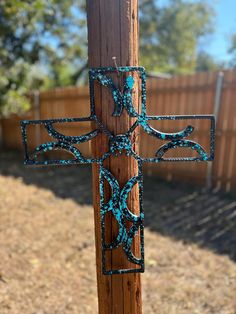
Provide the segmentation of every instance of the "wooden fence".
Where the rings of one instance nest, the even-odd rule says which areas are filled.
[[[214,187],[228,191],[236,189],[236,74],[234,70],[221,73],[200,73],[192,75],[178,76],[168,79],[147,78],[147,113],[153,115],[186,114],[215,114],[217,118],[216,147],[215,159],[212,165],[208,163],[170,163],[150,164],[145,165],[145,170],[149,175],[156,174],[168,180],[193,182],[199,184],[212,183]],[[1,121],[2,127],[2,138],[3,146],[8,149],[21,149],[22,145],[19,124],[20,119],[40,119],[68,117],[81,117],[89,115],[89,96],[87,87],[74,87],[54,90],[35,94],[33,98],[34,108],[29,113],[22,117],[12,117]],[[186,123],[191,124],[195,127],[194,135],[191,139],[196,140],[205,147],[209,149],[209,123],[202,121],[174,121],[167,120],[151,124],[161,130],[169,132],[181,130],[186,127]],[[147,136],[141,132],[141,156],[152,156],[160,143],[153,137]],[[86,122],[80,128],[76,123],[71,125],[67,124],[57,129],[68,135],[82,134],[90,131],[90,124]],[[45,140],[46,136],[41,129],[34,128],[31,132],[31,146],[34,147]],[[84,143],[81,148],[82,154],[89,155],[90,151],[90,144]],[[184,149],[176,149],[175,156],[183,153]]]

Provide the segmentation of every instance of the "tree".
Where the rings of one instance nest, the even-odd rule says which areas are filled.
[[[140,35],[141,63],[145,66],[147,70],[155,70],[159,72],[178,73],[193,73],[196,67],[197,55],[197,47],[200,39],[213,31],[212,23],[214,15],[214,9],[204,0],[199,0],[194,2],[190,2],[185,0],[170,0],[167,6],[159,7],[157,1],[153,0],[140,0],[140,7],[141,11],[140,18]]]
[[[202,51],[197,54],[196,65],[196,69],[194,69],[198,72],[206,72],[219,70],[223,68],[225,68],[225,64],[222,62],[216,62],[212,56],[207,53]]]
[[[65,1],[55,0],[36,0],[32,1],[28,0],[2,0],[0,3],[0,22],[1,26],[0,33],[0,115],[6,115],[11,112],[18,112],[29,107],[29,102],[25,95],[27,91],[33,88],[39,88],[42,86],[52,86],[52,81],[59,85],[65,85],[73,83],[69,78],[73,77],[74,81],[78,78],[77,73],[80,74],[80,68],[84,66],[84,61],[86,54],[86,26],[84,14],[84,0],[69,0]]]
[[[233,34],[231,37],[230,46],[228,50],[228,51],[231,56],[230,67],[235,68],[236,68],[236,34]]]

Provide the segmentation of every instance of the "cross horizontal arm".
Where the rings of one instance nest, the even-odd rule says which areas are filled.
[[[185,161],[211,161],[214,157],[215,133],[215,118],[211,115],[181,115],[153,116],[149,116],[138,116],[138,118],[132,127],[122,136],[116,136],[103,126],[96,116],[91,116],[83,118],[70,118],[60,119],[38,120],[27,120],[21,121],[21,126],[25,156],[25,165],[50,165],[55,164],[59,165],[83,163],[89,163],[100,162],[114,153],[114,144],[118,148],[125,149],[131,155],[138,160],[145,162],[156,162],[156,163],[170,161],[174,162]],[[194,130],[193,126],[188,126],[182,131],[175,133],[167,133],[161,132],[155,129],[148,124],[149,121],[172,120],[210,120],[210,151],[208,154],[200,144],[190,140],[184,139],[189,136]],[[142,127],[146,133],[159,139],[169,141],[157,149],[155,157],[145,158],[138,156],[133,152],[131,143],[128,139],[134,130],[139,125]],[[74,144],[78,144],[92,140],[100,132],[104,132],[110,138],[110,146],[108,152],[99,158],[85,158]],[[54,128],[54,124],[63,123],[84,122],[86,121],[94,121],[96,124],[96,128],[90,132],[82,135],[74,136],[63,135]],[[30,125],[43,125],[48,133],[53,139],[53,141],[43,143],[35,148],[33,152],[29,153],[27,142],[27,127]],[[198,153],[199,157],[177,157],[165,158],[164,155],[168,150],[177,148],[179,147],[190,148]],[[53,150],[63,150],[68,152],[74,157],[70,159],[51,159],[39,161],[37,156]]]

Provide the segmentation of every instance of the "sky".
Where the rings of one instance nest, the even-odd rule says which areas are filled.
[[[205,0],[209,3],[214,7],[216,15],[215,20],[215,25],[214,23],[215,30],[213,35],[207,36],[201,44],[200,50],[208,53],[214,57],[218,61],[229,61],[230,57],[227,51],[229,47],[230,39],[230,34],[236,33],[236,0]],[[165,6],[170,0],[157,0],[158,4]],[[193,2],[196,0],[189,0],[189,2]]]
[[[236,0],[220,0],[214,1],[215,3],[216,16],[215,23],[216,21],[215,28],[215,34],[210,36],[208,44],[204,46],[204,50],[208,52],[218,60],[229,60],[229,56],[227,51],[229,44],[230,38],[230,34],[236,33]]]

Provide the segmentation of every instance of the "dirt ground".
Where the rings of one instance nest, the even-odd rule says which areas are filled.
[[[87,167],[24,168],[20,154],[0,152],[0,314],[52,314],[97,313],[97,306],[93,225],[93,210],[91,204],[91,173]],[[163,182],[155,178],[145,178],[144,196],[145,222],[145,252],[146,272],[142,276],[144,313],[171,314],[236,314],[236,197],[205,191],[190,186]]]

